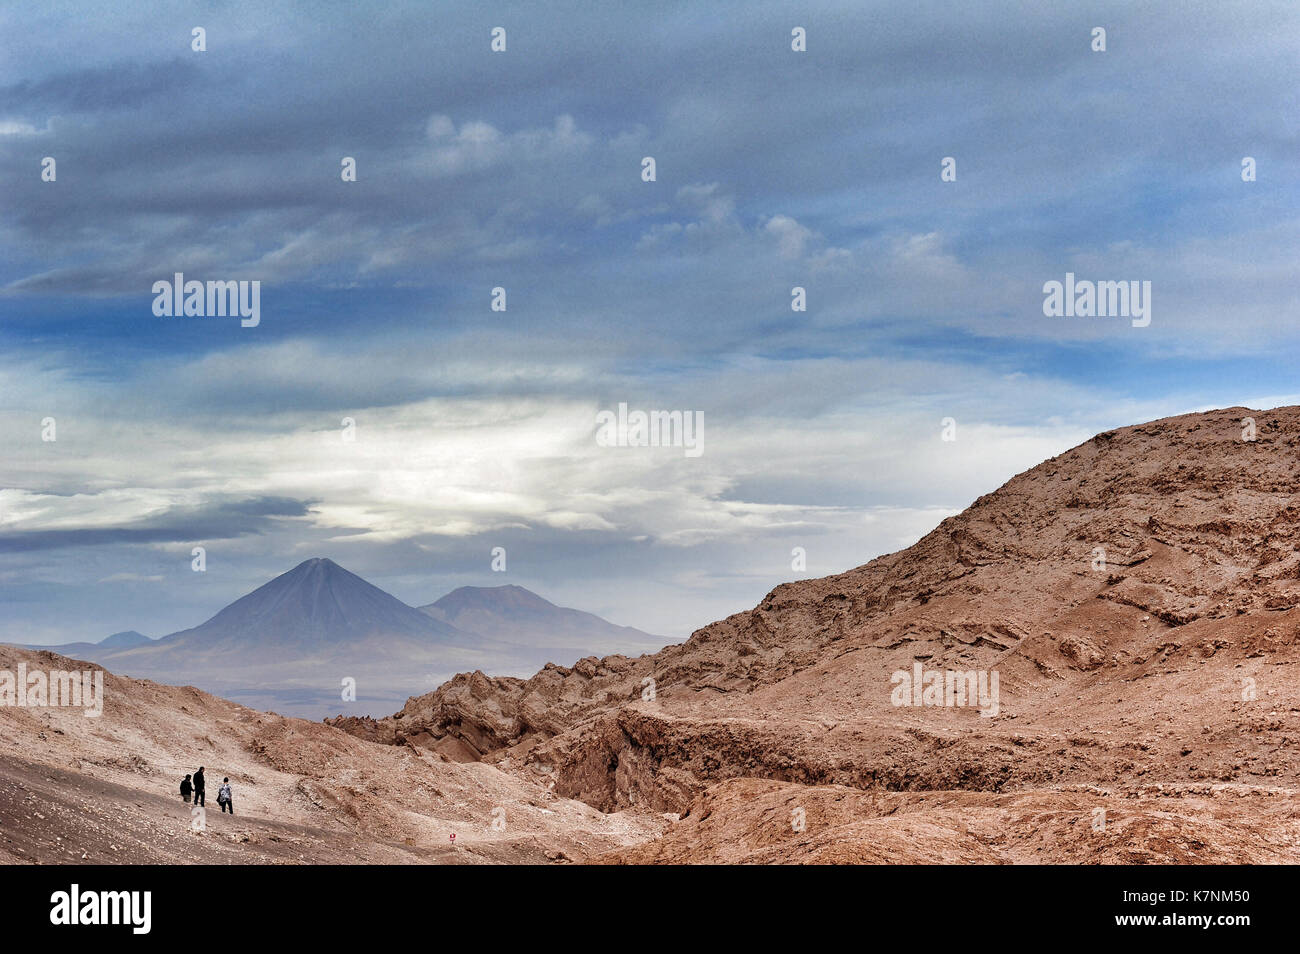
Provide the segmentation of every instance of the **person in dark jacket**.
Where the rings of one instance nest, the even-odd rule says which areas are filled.
[[[193,776],[193,799],[196,806],[205,806],[205,787],[204,768],[201,766]]]
[[[221,807],[222,814],[228,810],[233,817],[233,805],[231,788],[228,777],[223,779],[223,781],[218,791],[218,802]]]
[[[190,803],[192,790],[191,775],[188,773],[180,783],[180,792],[186,804]]]

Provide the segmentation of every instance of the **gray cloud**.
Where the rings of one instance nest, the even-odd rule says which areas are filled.
[[[91,527],[36,529],[0,534],[0,553],[20,553],[58,548],[93,547],[120,544],[197,543],[209,540],[225,540],[248,534],[262,533],[274,527],[278,518],[303,517],[309,513],[310,503],[279,497],[258,497],[236,500],[209,500],[197,506],[180,506],[120,525]]]
[[[0,33],[23,37],[0,66],[0,167],[7,191],[0,217],[0,570],[14,627],[56,639],[105,623],[157,633],[190,625],[303,557],[326,554],[416,602],[462,583],[492,583],[485,551],[506,545],[519,581],[622,622],[673,634],[752,603],[790,572],[790,547],[808,546],[810,572],[833,572],[900,546],[1012,474],[1096,431],[1148,417],[1292,392],[1294,284],[1298,12],[1293,3],[1093,4],[1086,11],[1017,3],[664,4],[643,10],[583,3],[351,7],[230,2],[196,12],[147,3],[99,9],[58,1],[0,11]],[[694,465],[668,455],[597,453],[589,438],[594,410],[618,403],[704,411],[709,449]],[[1043,317],[1041,285],[1066,272],[1154,282],[1155,320],[1145,331]],[[179,270],[191,277],[263,280],[263,326],[152,317],[150,284]],[[214,542],[210,573],[188,574],[188,543]],[[937,421],[956,416],[962,439],[940,445]],[[488,29],[507,25],[509,53],[488,51]],[[207,27],[209,52],[189,52],[190,27]],[[1093,25],[1109,29],[1107,54],[1087,49]],[[793,25],[808,28],[808,54],[788,50]],[[1240,182],[1241,156],[1259,159],[1259,182]],[[40,182],[39,158],[58,158],[58,183]],[[942,156],[958,158],[958,182],[938,181]],[[59,442],[40,442],[39,421],[58,417]],[[808,289],[809,311],[790,312],[791,286]],[[489,289],[507,287],[509,311],[489,310]],[[343,416],[359,422],[355,445],[337,440]],[[642,156],[657,157],[659,181],[640,181]],[[341,157],[357,158],[359,181],[339,180]]]

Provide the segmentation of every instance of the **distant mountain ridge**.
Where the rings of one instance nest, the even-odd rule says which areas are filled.
[[[202,645],[206,650],[218,645],[234,648],[254,645],[261,649],[278,648],[296,650],[334,645],[347,645],[370,639],[377,635],[400,636],[420,641],[452,640],[462,636],[455,628],[427,616],[327,558],[311,558],[234,602],[199,626],[160,638],[159,645]]]
[[[637,654],[659,650],[668,640],[611,623],[592,614],[557,606],[521,586],[463,587],[420,609],[412,607],[328,558],[307,559],[228,605],[200,625],[152,640],[133,632],[113,634],[102,642],[40,647],[93,661],[116,671],[165,683],[187,683],[259,706],[317,718],[338,713],[349,700],[340,690],[351,679],[357,688],[357,705],[393,708],[409,695],[425,693],[461,670],[480,669],[507,675],[528,673],[548,662],[571,663],[584,656],[622,652]]]
[[[134,630],[130,630],[112,634],[100,641],[97,645],[103,647],[120,648],[151,643],[152,639]]]
[[[125,648],[152,643],[154,640],[134,630],[130,630],[112,634],[97,642],[85,641],[59,645],[27,646],[25,648],[50,650],[68,656],[78,658],[92,652],[101,652],[107,649]]]
[[[591,613],[559,606],[521,586],[509,584],[495,587],[461,587],[419,610],[456,628],[488,638],[541,650],[581,655],[603,654],[602,647],[609,647],[608,651],[658,651],[668,640],[632,627],[617,625]]]

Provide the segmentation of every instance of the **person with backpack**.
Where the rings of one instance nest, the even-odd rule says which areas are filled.
[[[217,799],[223,813],[228,810],[233,817],[233,806],[231,789],[228,777],[225,777],[219,789]]]
[[[205,806],[205,787],[204,768],[201,766],[193,776],[193,797],[195,806]]]
[[[185,803],[189,804],[191,800],[192,785],[191,782],[191,775],[188,773],[180,783],[180,793]]]

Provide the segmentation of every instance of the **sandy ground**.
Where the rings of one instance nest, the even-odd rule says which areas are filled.
[[[685,818],[660,839],[598,857],[601,863],[836,864],[1014,864],[1018,863],[1119,864],[1259,864],[1300,862],[1300,800],[1295,792],[1239,786],[1190,786],[1121,791],[1090,789],[1033,790],[1004,794],[980,792],[867,792],[841,786],[808,786],[752,779],[738,779],[709,787]]]
[[[282,863],[345,862],[404,863],[565,863],[643,840],[668,825],[662,817],[623,813],[609,815],[490,765],[450,763],[432,752],[364,742],[326,725],[256,712],[188,687],[173,687],[106,674],[104,715],[88,719],[80,709],[0,707],[0,858],[8,862],[161,863],[177,862]],[[191,832],[189,812],[178,794],[179,779],[201,764],[208,780],[206,831]],[[43,652],[0,647],[0,668],[15,671],[20,659],[35,668],[82,669],[90,665]],[[238,816],[221,815],[215,802],[221,778],[230,777]]]

